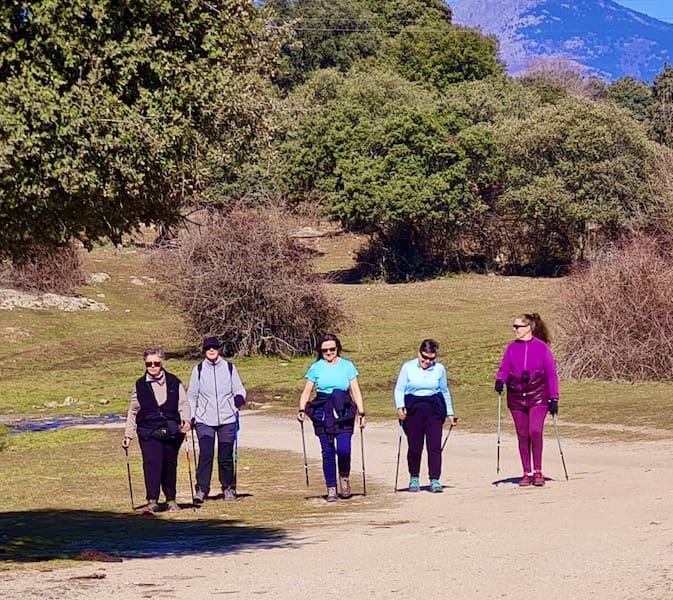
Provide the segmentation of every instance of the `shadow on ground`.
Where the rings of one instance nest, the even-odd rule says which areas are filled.
[[[47,509],[43,510],[8,512],[0,513],[0,561],[31,562],[77,557],[87,549],[121,558],[144,558],[201,554],[216,555],[247,548],[265,548],[290,545],[286,533],[279,529],[239,525],[239,521],[207,519],[191,521],[110,512]]]

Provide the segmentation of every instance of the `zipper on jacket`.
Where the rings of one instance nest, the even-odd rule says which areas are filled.
[[[215,401],[217,416],[217,422],[218,426],[222,424],[220,422],[219,403],[217,386],[216,363],[212,363],[213,369],[214,369],[213,374],[214,383],[215,397]]]

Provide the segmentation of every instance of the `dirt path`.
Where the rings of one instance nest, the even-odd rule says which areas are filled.
[[[554,479],[541,489],[521,489],[509,482],[495,485],[495,436],[453,432],[445,452],[445,493],[392,494],[398,432],[396,424],[370,426],[366,435],[368,481],[381,483],[391,502],[385,509],[344,519],[331,517],[328,526],[295,532],[280,547],[241,550],[217,556],[127,560],[119,564],[88,564],[79,568],[45,572],[0,573],[0,587],[6,597],[107,599],[224,597],[231,598],[373,598],[534,599],[661,599],[673,597],[673,442],[614,444],[565,441],[563,447],[571,478],[565,482],[555,440],[548,436],[545,454],[546,475]],[[254,415],[244,419],[245,445],[284,449],[301,447],[296,427],[287,420]],[[501,475],[504,480],[520,475],[514,439],[503,438]],[[307,441],[312,459],[318,459],[318,446],[312,435]],[[355,437],[354,472],[359,473],[359,446]],[[97,573],[106,575],[101,579],[72,579]],[[302,485],[303,469],[297,468],[297,485]],[[400,483],[406,484],[406,470],[401,468]]]

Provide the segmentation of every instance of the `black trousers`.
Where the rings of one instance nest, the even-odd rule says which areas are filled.
[[[211,426],[201,423],[196,423],[196,430],[199,442],[199,457],[196,476],[197,482],[197,489],[208,495],[210,490],[214,456],[215,442],[216,437],[218,442],[218,470],[219,480],[223,491],[228,488],[236,488],[236,483],[234,474],[233,451],[237,425],[233,423],[216,426]]]
[[[143,468],[147,500],[158,500],[162,488],[167,502],[176,499],[176,492],[177,468],[179,450],[185,435],[180,433],[174,439],[162,440],[151,438],[145,440],[139,439],[140,447],[143,459]]]

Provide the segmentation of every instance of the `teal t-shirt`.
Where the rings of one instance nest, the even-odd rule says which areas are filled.
[[[353,363],[345,358],[339,357],[338,361],[334,365],[330,365],[322,359],[315,361],[309,368],[304,378],[316,383],[316,392],[329,393],[336,389],[344,391],[348,391],[351,380],[358,376],[358,372]]]

